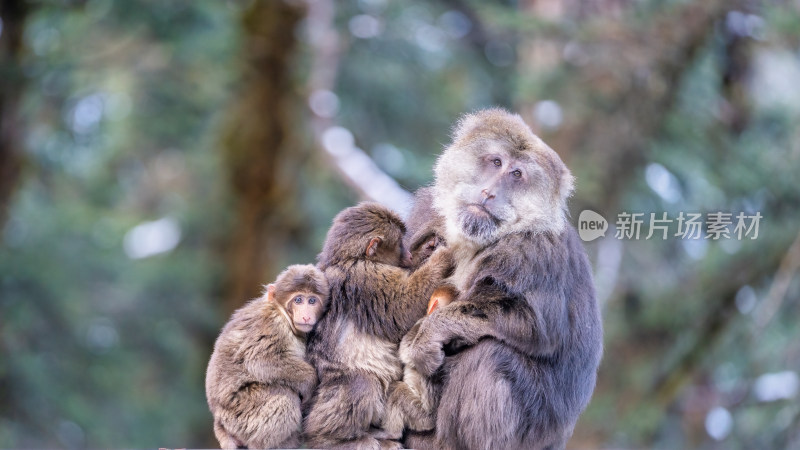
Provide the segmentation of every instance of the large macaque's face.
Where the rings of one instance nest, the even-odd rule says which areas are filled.
[[[474,142],[480,149],[466,149],[462,166],[452,168],[463,171],[452,190],[451,219],[466,238],[481,243],[487,243],[505,234],[521,221],[548,208],[541,200],[552,198],[553,183],[529,155],[508,152],[500,142]],[[467,164],[472,164],[468,169],[461,168]]]
[[[559,231],[564,228],[566,199],[572,191],[572,177],[556,153],[531,132],[517,116],[490,112],[483,115],[470,116],[456,136],[454,143],[442,154],[435,168],[436,176],[434,206],[445,218],[448,242],[464,239],[481,245],[485,245],[509,233],[524,231]]]
[[[514,200],[517,196],[524,195],[530,190],[530,179],[533,169],[526,161],[509,156],[498,147],[474,157],[475,176],[466,183],[461,184],[457,192],[459,201],[458,222],[463,233],[468,236],[480,241],[491,240],[502,227],[516,222],[519,217]]]
[[[311,331],[324,311],[323,307],[324,303],[318,294],[311,292],[301,291],[290,294],[285,304],[290,317],[294,325],[297,330],[306,333]]]

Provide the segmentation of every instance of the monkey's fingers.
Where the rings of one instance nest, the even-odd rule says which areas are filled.
[[[430,376],[443,364],[444,358],[444,352],[440,343],[428,340],[424,341],[419,340],[411,347],[411,352],[410,365],[424,376]]]

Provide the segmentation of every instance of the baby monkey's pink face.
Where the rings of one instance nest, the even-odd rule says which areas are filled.
[[[276,289],[274,284],[267,285],[267,297],[269,302],[276,302],[279,306],[285,310],[287,315],[293,326],[299,333],[304,334],[310,332],[316,324],[320,317],[324,312],[325,303],[318,293],[303,290],[291,292],[282,298],[276,298]]]
[[[311,331],[321,315],[323,311],[323,303],[316,293],[300,291],[290,294],[289,299],[286,304],[286,308],[297,330],[307,333]]]

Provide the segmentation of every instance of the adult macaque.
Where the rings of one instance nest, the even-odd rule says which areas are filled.
[[[602,326],[587,258],[576,232],[567,222],[567,200],[573,189],[573,177],[555,152],[529,130],[520,117],[496,108],[465,116],[458,124],[451,144],[441,155],[435,166],[435,181],[431,191],[432,208],[414,207],[428,218],[427,232],[442,234],[456,260],[456,271],[450,280],[462,294],[456,301],[431,313],[422,323],[406,355],[411,367],[423,376],[444,373],[442,393],[436,416],[435,432],[429,442],[414,441],[414,446],[450,449],[529,449],[564,448],[578,418],[591,397],[602,352]],[[421,224],[417,233],[424,233],[427,225]],[[460,350],[452,355],[453,344]]]
[[[413,273],[402,267],[408,265],[410,256],[403,244],[404,224],[395,213],[375,203],[364,203],[341,212],[334,220],[319,258],[318,266],[323,269],[331,287],[330,309],[310,336],[308,347],[309,359],[317,369],[320,384],[312,400],[305,422],[305,433],[311,448],[363,448],[398,447],[399,443],[377,438],[380,432],[376,430],[384,420],[387,391],[390,385],[402,377],[402,366],[397,354],[398,342],[425,312],[426,305],[435,287],[452,272],[452,256],[444,249],[437,251]]]
[[[293,448],[299,446],[302,429],[301,402],[310,398],[317,383],[316,371],[305,359],[305,338],[325,311],[329,294],[328,282],[321,271],[311,265],[293,265],[279,275],[275,283],[268,285],[264,296],[250,302],[235,312],[218,337],[208,367],[206,378],[206,393],[209,406],[214,418],[214,432],[223,449],[249,448]]]

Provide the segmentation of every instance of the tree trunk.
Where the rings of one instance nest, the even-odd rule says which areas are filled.
[[[22,135],[18,107],[25,79],[20,66],[20,60],[23,44],[24,25],[28,10],[28,4],[23,0],[3,0],[0,4],[0,16],[2,28],[0,32],[0,107],[0,227],[5,223],[13,194],[20,176],[22,167]]]
[[[244,71],[239,93],[231,111],[222,149],[227,173],[234,198],[234,224],[228,246],[226,291],[226,310],[231,311],[247,300],[260,295],[262,287],[275,272],[275,264],[282,259],[289,236],[297,221],[297,213],[286,207],[292,203],[294,176],[300,170],[299,163],[304,155],[292,141],[293,105],[300,103],[293,92],[291,76],[291,58],[296,45],[295,26],[304,15],[299,3],[273,0],[255,1],[242,15],[242,40]]]

